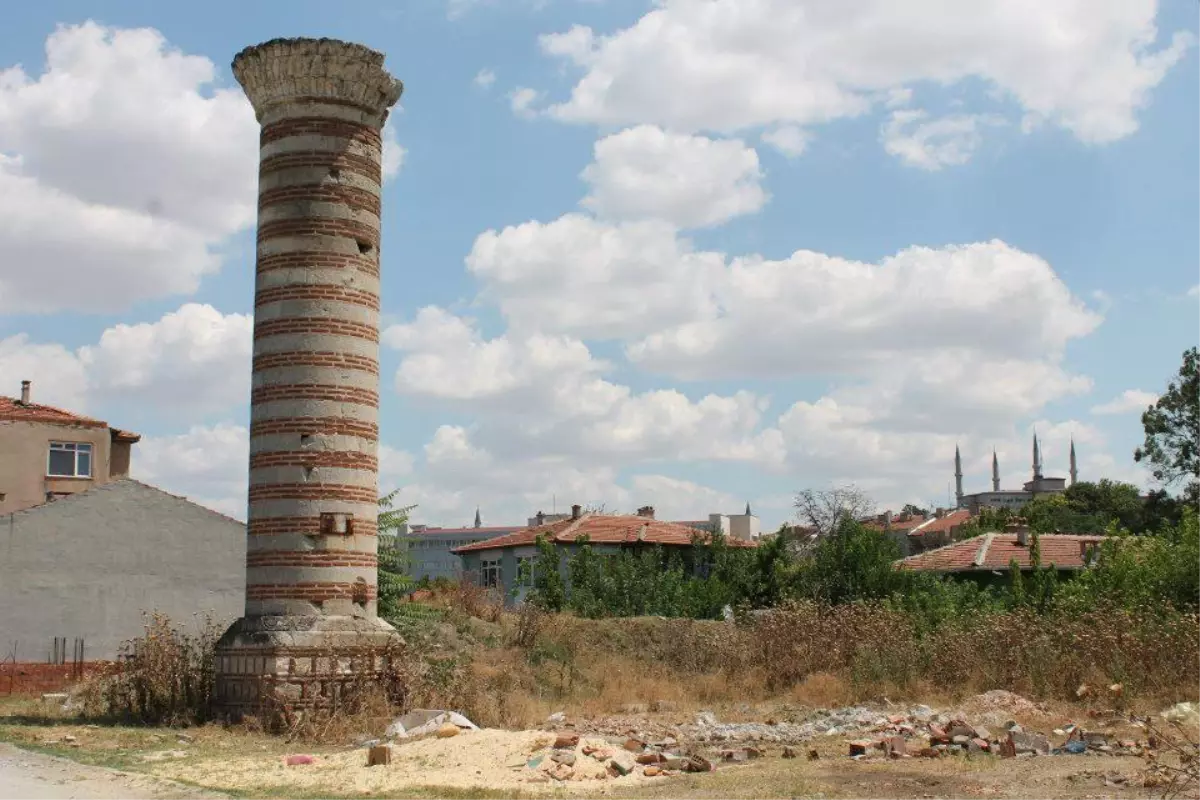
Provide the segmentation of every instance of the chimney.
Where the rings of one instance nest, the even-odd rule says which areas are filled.
[[[637,515],[641,517],[645,517],[653,520],[655,516],[655,511],[653,506],[643,506],[637,510]]]
[[[936,519],[941,519],[945,516],[946,510],[940,507],[936,509],[936,510],[934,515]]]
[[[545,516],[543,511],[539,510],[536,515],[536,525],[540,527],[544,524]]]
[[[23,380],[21,383],[21,392],[20,401],[22,405],[28,405],[30,402],[30,398],[31,380]]]
[[[582,509],[579,504],[575,504],[571,506],[571,519],[576,520],[580,518]]]

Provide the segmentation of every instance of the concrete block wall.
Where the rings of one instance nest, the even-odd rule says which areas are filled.
[[[161,611],[186,630],[194,630],[207,612],[219,623],[228,623],[241,614],[245,581],[245,526],[240,522],[134,480],[123,479],[41,506],[0,517],[0,657],[8,657],[15,647],[17,661],[45,661],[53,637],[85,638],[87,661],[116,658],[123,642],[143,632],[143,612]]]

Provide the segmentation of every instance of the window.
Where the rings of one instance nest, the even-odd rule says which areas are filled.
[[[535,557],[517,557],[517,586],[524,588],[532,588],[534,584]]]
[[[484,557],[481,561],[481,578],[480,585],[484,588],[491,588],[501,586],[501,562],[499,557],[489,558]]]
[[[92,445],[87,443],[69,443],[51,442],[49,451],[47,475],[51,477],[91,477]]]

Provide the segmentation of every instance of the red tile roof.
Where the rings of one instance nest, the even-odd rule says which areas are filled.
[[[441,527],[431,528],[422,528],[418,530],[410,530],[409,535],[419,536],[423,535],[444,534],[452,534],[477,533],[481,534],[492,533],[503,533],[516,531],[522,528],[518,525],[511,526],[491,526],[473,527],[475,526],[446,528]]]
[[[899,515],[894,516],[889,525],[876,518],[863,523],[864,527],[871,529],[892,531],[897,532],[908,531],[920,525],[928,519],[924,516],[915,514],[903,520]]]
[[[944,515],[941,519],[932,518],[911,531],[908,535],[915,536],[923,536],[927,534],[948,532],[970,520],[971,515],[969,509],[960,509]]]
[[[107,428],[106,422],[70,412],[59,408],[33,403],[25,404],[14,398],[0,396],[0,420],[9,421],[38,422],[75,425],[86,427]]]
[[[508,535],[456,548],[452,552],[461,553],[534,544],[539,536],[559,544],[570,544],[586,536],[589,544],[628,544],[643,543],[676,546],[690,546],[694,539],[705,540],[710,536],[689,526],[635,515],[584,515],[577,519],[568,519],[522,530]],[[730,547],[755,547],[756,543],[729,538]]]
[[[1017,534],[988,533],[899,560],[896,564],[900,569],[942,572],[1006,571],[1014,558],[1022,570],[1031,568],[1029,545],[1019,545]],[[1104,540],[1104,535],[1047,534],[1039,536],[1042,566],[1054,565],[1058,569],[1080,569],[1085,565],[1084,550]]]

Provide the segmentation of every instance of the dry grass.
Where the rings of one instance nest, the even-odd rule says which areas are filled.
[[[431,673],[413,691],[443,707],[456,707],[486,725],[520,726],[539,722],[552,710],[604,715],[630,707],[715,708],[782,698],[801,705],[829,707],[887,697],[894,700],[964,696],[1002,687],[1035,699],[1073,699],[1081,683],[1101,686],[1120,682],[1125,689],[1116,702],[1158,707],[1194,697],[1200,681],[1200,625],[1196,616],[1162,612],[1096,611],[1073,617],[1018,612],[967,618],[921,636],[904,612],[869,606],[824,607],[799,603],[759,615],[741,623],[649,618],[585,620],[566,615],[510,614],[483,607],[488,623],[474,619],[476,644]],[[447,601],[452,612],[463,616],[479,607],[477,597],[458,594]]]

